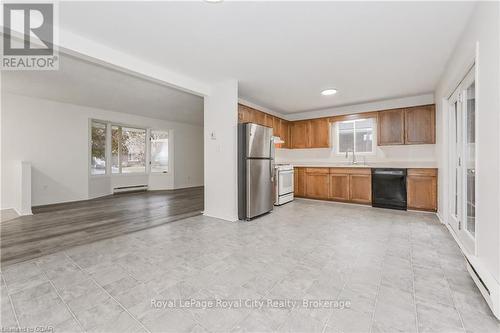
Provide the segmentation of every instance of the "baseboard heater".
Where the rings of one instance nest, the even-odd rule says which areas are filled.
[[[131,185],[133,186],[128,186],[116,187],[113,189],[113,193],[119,193],[137,191],[146,191],[148,190],[148,186],[146,185]]]

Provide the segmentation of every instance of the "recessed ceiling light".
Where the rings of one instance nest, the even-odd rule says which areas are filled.
[[[224,0],[205,0],[205,2],[212,3],[219,3],[223,1]]]
[[[337,93],[337,90],[335,89],[327,89],[325,90],[324,90],[320,93],[324,96],[328,96],[333,95]]]

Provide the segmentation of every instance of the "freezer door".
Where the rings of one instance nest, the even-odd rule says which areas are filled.
[[[268,159],[249,159],[247,162],[247,173],[246,200],[247,218],[252,218],[270,211],[273,209],[274,202],[273,181],[274,165],[272,160]]]
[[[246,150],[247,154],[246,158],[273,158],[273,150],[274,146],[272,140],[273,132],[272,128],[267,127],[251,123],[247,123],[246,126],[246,141],[247,145]]]

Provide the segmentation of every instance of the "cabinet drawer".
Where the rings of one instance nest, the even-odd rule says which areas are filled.
[[[335,168],[330,168],[330,173],[333,174],[351,174],[370,175],[371,173],[371,169],[369,168],[351,168],[333,167]]]
[[[330,173],[330,169],[328,168],[306,168],[306,171],[304,172],[311,174],[328,174]]]
[[[413,169],[407,169],[407,175],[410,176],[425,176],[436,177],[437,175],[437,169],[433,168],[415,168]]]

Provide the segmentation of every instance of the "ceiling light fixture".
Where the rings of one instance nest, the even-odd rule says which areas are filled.
[[[335,89],[327,89],[325,90],[324,90],[320,93],[324,96],[329,96],[333,95],[337,93],[337,90]]]
[[[223,1],[224,0],[205,0],[205,2],[212,3],[219,3]]]

